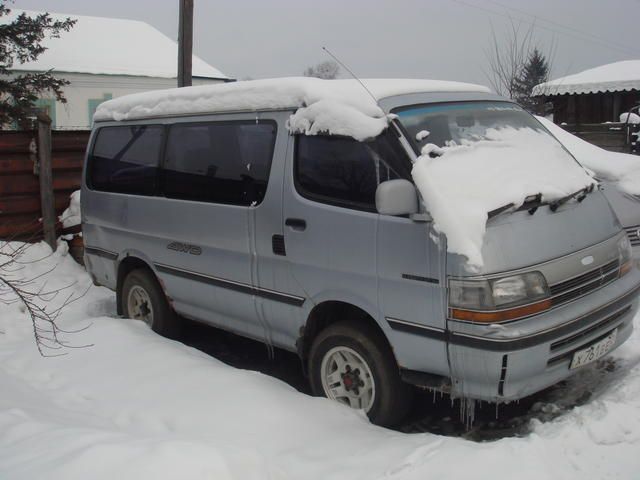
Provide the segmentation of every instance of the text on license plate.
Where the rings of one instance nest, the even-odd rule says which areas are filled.
[[[577,368],[592,362],[600,358],[610,351],[616,341],[617,329],[611,332],[607,337],[585,348],[574,353],[570,368],[571,369]]]

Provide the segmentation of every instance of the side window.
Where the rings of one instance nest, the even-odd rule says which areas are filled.
[[[376,140],[368,142],[359,142],[352,138],[331,136],[312,136],[298,135],[294,171],[296,187],[302,195],[321,202],[363,210],[375,211],[375,192],[380,182],[400,177],[387,161],[391,157],[396,155],[385,140]]]
[[[97,190],[144,195],[153,195],[156,191],[159,160],[162,143],[163,126],[146,126],[136,125],[132,126],[104,127],[99,130],[89,160],[89,174],[88,183],[90,187]]]
[[[170,127],[164,167],[164,177],[163,191],[167,197],[237,205],[259,204],[263,199],[266,191],[276,136],[276,127],[274,123],[248,123],[232,122],[227,123],[176,124]]]

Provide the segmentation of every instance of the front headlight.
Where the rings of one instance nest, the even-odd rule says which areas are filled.
[[[631,245],[629,240],[627,236],[623,236],[618,243],[619,266],[619,276],[621,277],[628,273],[631,269],[633,265]]]
[[[513,319],[534,314],[550,308],[549,291],[545,278],[540,272],[529,272],[527,273],[486,280],[470,280],[452,279],[449,284],[450,290],[449,300],[451,317],[466,320],[491,323]]]

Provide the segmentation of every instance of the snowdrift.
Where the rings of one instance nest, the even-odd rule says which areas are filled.
[[[34,345],[30,322],[20,304],[0,305],[0,479],[157,479],[365,479],[382,478],[405,479],[529,479],[534,480],[635,478],[640,467],[640,338],[637,334],[615,353],[617,366],[606,389],[596,389],[590,402],[548,423],[536,423],[531,434],[523,438],[508,438],[490,443],[479,443],[427,434],[403,434],[372,426],[362,413],[324,399],[308,397],[277,380],[255,372],[234,369],[198,351],[156,335],[140,322],[115,317],[114,293],[92,285],[86,273],[67,254],[63,243],[54,254],[43,244],[37,244],[21,257],[21,269],[14,274],[26,279],[41,275],[34,285],[47,284],[49,288],[70,286],[67,291],[81,298],[67,307],[59,325],[67,331],[88,328],[65,337],[71,345],[91,347],[65,350],[63,356],[42,358]]]

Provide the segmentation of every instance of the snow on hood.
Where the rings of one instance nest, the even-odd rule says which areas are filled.
[[[298,109],[289,122],[293,132],[310,134],[325,133],[351,136],[359,140],[376,136],[386,127],[387,121],[384,113],[378,106],[376,100],[390,96],[421,92],[489,92],[486,87],[464,83],[428,80],[376,79],[362,80],[367,89],[355,80],[326,80],[304,77],[290,77],[171,89],[147,92],[120,97],[100,104],[94,116],[95,121],[114,120],[118,121],[158,116],[283,109]]]
[[[595,183],[592,177],[567,154],[564,149],[546,134],[529,128],[504,128],[499,130],[489,129],[483,139],[476,141],[465,141],[460,145],[452,145],[441,148],[431,144],[426,145],[413,167],[412,176],[433,218],[436,231],[446,234],[448,251],[466,256],[471,271],[479,270],[483,265],[482,248],[489,212],[510,203],[520,206],[528,196],[541,193],[543,201],[553,201]],[[440,154],[434,158],[430,157],[431,152]]]
[[[629,154],[608,151],[583,140],[543,117],[536,117],[567,150],[583,165],[594,172],[597,177],[612,183],[623,192],[634,195],[640,195],[640,157]]]

